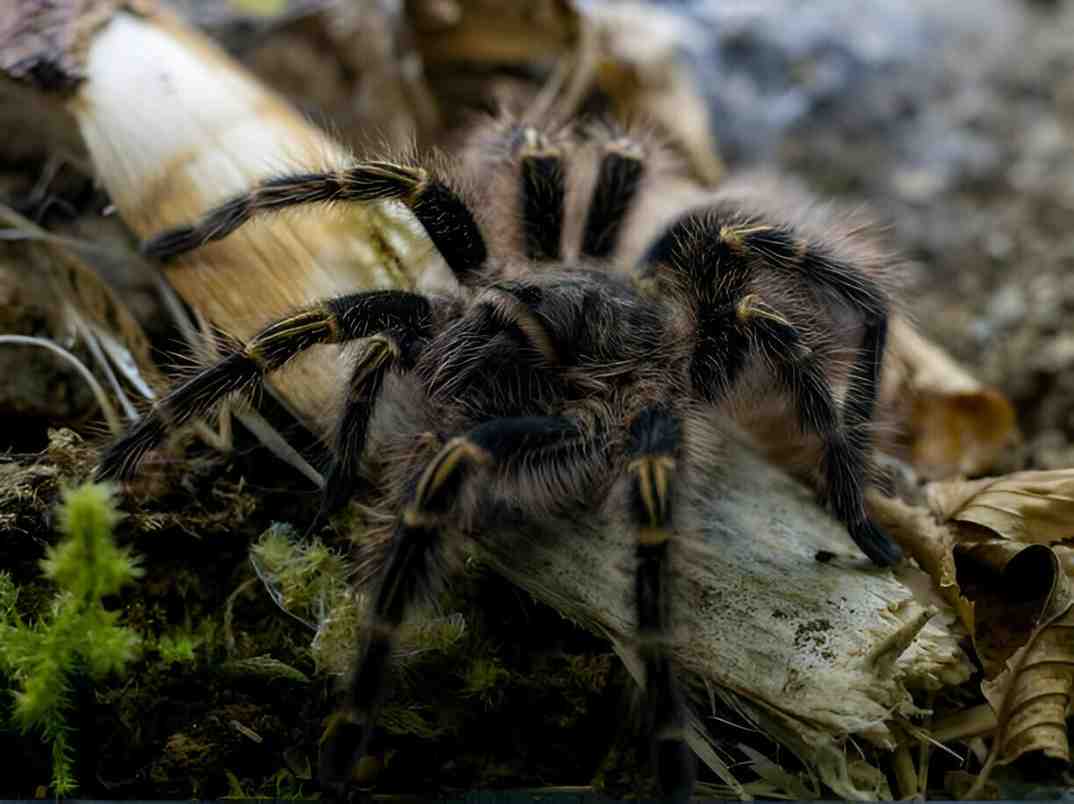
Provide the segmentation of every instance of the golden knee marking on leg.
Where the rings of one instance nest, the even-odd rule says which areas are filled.
[[[737,253],[743,253],[747,250],[745,241],[748,236],[772,231],[774,227],[770,225],[740,226],[725,225],[720,227],[718,235],[721,242],[725,244],[728,248]]]
[[[526,305],[511,293],[497,288],[491,288],[481,294],[481,299],[491,304],[500,318],[504,323],[513,324],[521,330],[535,350],[541,354],[547,364],[551,366],[559,365],[559,356],[554,344],[545,327]]]
[[[462,468],[467,464],[484,465],[492,462],[492,455],[464,436],[457,436],[449,441],[425,470],[417,487],[414,506],[417,511],[422,511],[430,495],[445,484],[454,472]]]
[[[670,474],[676,466],[676,460],[669,455],[647,455],[635,459],[628,464],[628,471],[636,476],[638,490],[650,519],[647,530],[655,532],[663,531],[668,517],[670,497]],[[652,543],[660,543],[664,538]]]
[[[440,526],[444,520],[444,516],[441,514],[428,512],[412,505],[404,508],[401,516],[401,520],[404,526],[409,529],[427,529]]]
[[[525,127],[521,133],[521,142],[517,152],[519,157],[523,160],[537,158],[561,157],[561,150],[550,143],[544,135],[533,127]]]
[[[666,528],[652,527],[642,527],[637,529],[637,544],[645,546],[655,546],[666,543],[672,537],[672,532]]]
[[[326,306],[322,306],[319,311],[323,316],[323,321],[329,332],[329,342],[338,343],[343,340],[340,322],[336,314]]]
[[[747,323],[754,318],[759,318],[771,321],[786,327],[792,327],[790,321],[773,309],[757,294],[750,294],[744,295],[737,305],[735,310],[736,316],[740,322]]]
[[[245,345],[243,351],[243,355],[257,365],[258,368],[263,371],[267,368],[268,362],[261,348],[262,342],[256,339]]]
[[[368,339],[365,352],[361,356],[352,376],[352,389],[357,390],[365,383],[370,374],[383,368],[385,364],[399,360],[401,356],[401,350],[395,339],[385,335],[375,335]]]

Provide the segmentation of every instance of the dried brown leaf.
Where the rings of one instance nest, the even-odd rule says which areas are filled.
[[[1041,546],[1025,547],[1016,543],[992,540],[984,542],[959,544],[953,549],[957,583],[961,593],[973,606],[973,641],[980,661],[987,677],[991,678],[1002,672],[1006,662],[1032,638],[1033,631],[1041,624],[1056,576],[1058,564],[1054,555],[1048,548]]]
[[[996,716],[998,726],[991,756],[967,795],[980,795],[992,767],[1032,753],[1059,762],[1071,761],[1066,722],[1074,686],[1074,584],[1067,572],[1070,548],[1052,545],[1074,535],[1074,470],[1021,472],[998,478],[929,484],[925,492],[940,535],[929,542],[931,549],[921,548],[922,565],[942,584],[948,566],[954,565],[956,590],[963,599],[960,609],[971,631],[976,652],[987,677],[981,688]]]
[[[958,545],[954,551],[959,585],[964,595],[973,602],[976,627],[972,636],[987,679],[981,689],[995,713],[998,725],[992,751],[980,776],[967,795],[979,794],[994,764],[1011,762],[1030,752],[1055,760],[1069,762],[1070,752],[1065,723],[1074,684],[1074,586],[1053,550],[1043,545],[1026,546],[997,539]]]
[[[929,484],[928,493],[930,507],[940,519],[977,525],[1005,539],[1031,544],[1052,544],[1074,537],[1074,468],[1065,470],[1020,472],[1005,476],[966,482],[960,481]]]
[[[979,382],[943,350],[920,335],[902,318],[892,322],[889,356],[885,370],[883,396],[905,422],[910,438],[910,461],[923,476],[934,479],[963,475],[977,475],[994,468],[1001,457],[1020,440],[1013,406],[1001,392]]]
[[[928,576],[924,579],[909,571],[902,573],[903,583],[913,590],[916,598],[927,606],[933,585],[949,606],[956,611],[968,632],[973,630],[973,606],[960,593],[956,578],[956,570],[952,551],[956,541],[956,535],[951,527],[938,520],[924,508],[909,505],[897,499],[871,492],[868,496],[869,514],[889,533]]]
[[[959,770],[946,773],[944,777],[944,790],[951,794],[952,799],[964,799],[966,795],[975,785],[978,778],[968,772]],[[996,800],[1001,798],[999,787],[994,783],[987,783],[975,795],[976,800]]]
[[[1062,573],[1059,562],[1051,551],[1042,547],[1029,547],[1021,553],[1038,552],[1051,558],[1052,580],[1038,624],[1026,644],[1011,657],[1002,673],[982,685],[982,690],[997,714],[1000,726],[999,735],[1001,752],[997,761],[1001,763],[1011,762],[1028,753],[1036,753],[1069,764],[1071,756],[1065,721],[1071,704],[1071,692],[1074,687],[1074,582]]]

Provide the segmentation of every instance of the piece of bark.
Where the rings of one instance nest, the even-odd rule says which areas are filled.
[[[907,689],[964,681],[971,670],[954,634],[929,622],[908,588],[892,572],[875,569],[806,489],[761,459],[737,437],[728,436],[719,452],[695,469],[706,480],[691,500],[700,526],[689,528],[676,545],[675,569],[685,582],[678,585],[673,606],[677,613],[676,652],[681,665],[699,676],[786,713],[843,734],[860,734],[885,745],[891,740],[885,721],[893,712],[916,712]],[[577,524],[575,532],[540,532],[521,539],[507,534],[477,535],[479,545],[501,572],[572,619],[630,645],[634,618],[627,593],[634,546],[628,526],[621,522],[596,520]]]
[[[49,92],[71,92],[85,79],[85,51],[99,27],[107,22],[120,5],[135,5],[121,0],[9,0],[0,7],[0,72],[15,81]]]
[[[325,134],[304,121],[287,103],[262,86],[209,41],[163,11],[144,17],[122,10],[101,27],[86,51],[85,79],[67,105],[76,118],[99,177],[125,221],[142,238],[193,219],[213,205],[270,175],[344,161],[346,153]],[[428,281],[445,270],[410,218],[387,204],[333,210],[308,208],[249,225],[224,240],[205,247],[163,267],[168,280],[188,304],[229,335],[245,340],[267,323],[311,301],[378,287],[413,287],[419,275]],[[347,372],[338,347],[327,346],[311,352],[271,381],[279,394],[315,432],[327,435]]]

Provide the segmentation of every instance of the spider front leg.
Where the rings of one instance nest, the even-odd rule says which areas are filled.
[[[513,149],[519,168],[519,197],[523,252],[534,260],[553,261],[561,258],[567,188],[568,167],[578,164],[576,142],[555,140],[531,127],[525,127],[514,132]],[[610,257],[617,245],[625,221],[639,192],[645,174],[644,151],[640,143],[626,136],[604,139],[598,147],[599,161],[582,233],[581,254],[586,257],[603,259]]]
[[[353,495],[359,482],[359,472],[369,424],[385,378],[393,370],[407,370],[413,366],[419,352],[422,332],[414,330],[390,330],[369,338],[352,371],[344,404],[333,438],[332,462],[326,475],[321,507],[311,530],[327,516],[334,512]]]
[[[437,555],[443,551],[442,541],[464,483],[479,469],[496,467],[527,455],[546,463],[561,460],[586,439],[578,425],[571,418],[554,417],[521,417],[494,419],[450,440],[422,470],[399,515],[388,559],[380,578],[366,622],[355,669],[346,686],[342,704],[329,722],[321,742],[319,778],[326,789],[343,796],[357,763],[364,754],[384,691],[390,657],[399,627],[423,585],[437,572]]]
[[[524,127],[515,133],[514,151],[519,163],[519,188],[523,249],[525,254],[532,259],[550,261],[560,259],[566,194],[566,163],[562,147],[552,142],[542,133],[531,127]]]
[[[621,137],[603,143],[596,181],[590,201],[584,228],[581,253],[585,256],[597,258],[608,258],[616,248],[623,225],[639,191],[645,173],[644,152],[640,144],[626,137]]]
[[[644,697],[645,723],[651,737],[653,761],[662,793],[669,801],[687,801],[692,791],[695,778],[695,760],[686,742],[686,706],[672,670],[668,647],[668,633],[670,625],[670,601],[668,548],[674,533],[672,517],[678,461],[681,445],[681,427],[678,418],[667,409],[656,407],[644,410],[631,424],[631,444],[628,451],[628,517],[637,539],[636,602],[638,633],[645,674]]]
[[[276,371],[301,352],[317,344],[342,342],[364,338],[389,329],[426,333],[430,324],[430,302],[422,296],[403,291],[372,291],[327,300],[265,327],[244,346],[193,376],[163,397],[104,454],[96,473],[98,479],[126,479],[132,476],[144,455],[163,441],[170,428],[178,427],[196,416],[205,414],[231,394],[253,392],[269,373]]]

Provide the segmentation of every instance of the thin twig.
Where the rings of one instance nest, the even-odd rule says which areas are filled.
[[[35,346],[48,349],[55,353],[74,366],[90,387],[99,405],[113,435],[119,435],[123,428],[120,418],[101,385],[85,365],[73,354],[54,342],[44,338],[11,334],[2,334],[0,338],[0,344],[10,344]]]

